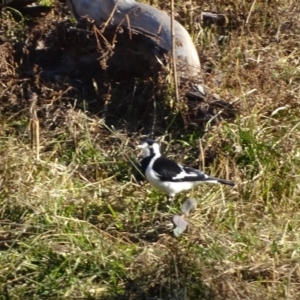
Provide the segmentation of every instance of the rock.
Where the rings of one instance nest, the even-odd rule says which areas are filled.
[[[114,29],[114,35],[117,29],[125,29],[129,35],[143,35],[142,44],[136,43],[126,42],[127,49],[123,49],[132,52],[137,56],[141,56],[152,65],[156,63],[159,64],[163,59],[163,54],[170,53],[172,48],[171,31],[171,19],[166,13],[149,5],[137,2],[133,0],[68,0],[68,5],[78,22],[84,18],[94,21],[96,25],[102,28],[106,26],[110,32]],[[184,27],[176,21],[174,22],[177,65],[179,77],[183,78],[199,76],[200,72],[200,61],[194,44],[190,36]]]

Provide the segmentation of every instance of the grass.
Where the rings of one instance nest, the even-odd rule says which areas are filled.
[[[200,9],[214,9],[238,19],[238,25],[192,30],[202,61],[206,84],[223,98],[233,102],[238,113],[234,119],[224,119],[215,123],[201,124],[189,128],[186,123],[192,110],[182,109],[183,103],[170,105],[170,91],[165,91],[163,84],[156,86],[157,82],[139,80],[134,83],[112,82],[106,77],[100,77],[98,93],[90,95],[88,81],[81,87],[65,76],[54,81],[42,76],[38,66],[32,67],[32,56],[20,52],[22,47],[42,58],[33,46],[25,46],[24,35],[28,34],[33,44],[44,37],[51,50],[67,49],[72,37],[61,31],[60,14],[65,15],[66,9],[56,15],[47,15],[42,21],[22,19],[21,23],[14,21],[7,11],[0,16],[3,20],[0,30],[0,219],[0,299],[254,299],[298,299],[300,292],[299,278],[300,240],[300,176],[299,106],[300,52],[299,41],[296,37],[300,30],[295,1],[267,5],[263,0],[250,3],[243,1],[225,4],[222,0],[200,5]],[[185,164],[200,168],[215,176],[234,179],[237,185],[234,189],[219,186],[203,185],[188,194],[198,199],[198,208],[189,218],[189,228],[180,238],[174,238],[172,218],[188,195],[180,194],[169,212],[167,198],[155,191],[148,184],[140,182],[136,146],[152,128],[159,139],[166,155]],[[31,147],[29,120],[30,93],[38,94],[37,111],[40,122],[40,161],[36,160],[35,147]],[[228,35],[228,41],[221,46],[216,42],[219,34]],[[179,2],[177,6],[181,17],[187,12]],[[53,31],[51,43],[45,38]],[[136,84],[135,101],[131,96]],[[107,114],[103,113],[103,104],[107,105]]]

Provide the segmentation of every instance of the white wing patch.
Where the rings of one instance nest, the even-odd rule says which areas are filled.
[[[152,169],[151,173],[155,179],[160,180],[161,176],[160,174],[153,170]]]
[[[183,166],[181,165],[177,165],[181,168],[181,172],[172,178],[173,180],[182,179],[189,177],[195,177],[199,176],[199,171],[195,170],[195,172],[188,173],[185,171]]]

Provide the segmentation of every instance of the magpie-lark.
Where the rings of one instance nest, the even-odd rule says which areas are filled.
[[[189,167],[185,167],[161,155],[159,145],[155,140],[147,139],[143,144],[137,147],[142,149],[142,154],[143,158],[141,162],[142,172],[151,185],[160,191],[168,194],[170,198],[173,198],[176,194],[186,190],[188,190],[202,183],[216,183],[234,186],[234,182],[209,176],[198,170]]]

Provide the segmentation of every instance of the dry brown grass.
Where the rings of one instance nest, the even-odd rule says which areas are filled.
[[[13,12],[6,9],[2,11],[0,26],[0,217],[0,294],[3,299],[214,299],[298,299],[300,292],[299,243],[300,221],[299,210],[300,188],[299,96],[300,76],[300,26],[298,1],[214,1],[207,3],[196,1],[192,3],[193,13],[181,3],[177,3],[178,16],[191,32],[199,48],[206,84],[216,93],[233,104],[238,113],[235,118],[203,123],[198,113],[197,104],[185,102],[172,105],[172,90],[165,90],[164,76],[131,80],[118,80],[108,71],[101,71],[99,65],[86,65],[85,54],[92,41],[83,34],[68,30],[72,22],[66,19],[67,8],[60,3],[46,16],[28,20],[24,18],[13,19]],[[208,185],[199,188],[192,193],[198,200],[198,210],[189,217],[189,229],[177,240],[172,233],[172,214],[168,212],[166,199],[145,184],[139,184],[135,147],[151,130],[160,138],[165,154],[179,161],[225,178],[234,178],[238,185],[234,190]],[[223,27],[198,28],[193,20],[205,9],[226,13],[230,22]],[[40,130],[39,152],[40,160],[36,161],[36,149],[30,138],[30,108],[35,97]],[[180,195],[173,211],[178,210],[186,195]],[[217,42],[219,34],[228,37],[222,45]],[[154,5],[168,9],[165,4],[153,1]],[[217,115],[221,108],[214,108]]]

